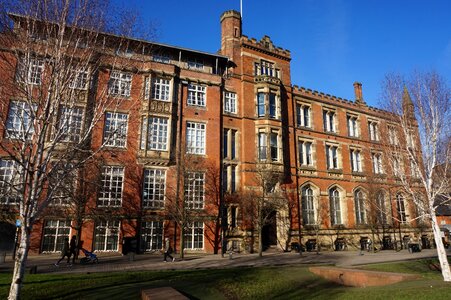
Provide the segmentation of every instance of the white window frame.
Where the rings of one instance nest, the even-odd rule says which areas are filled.
[[[314,189],[309,185],[304,187],[303,187],[301,192],[302,210],[303,224],[306,225],[316,225],[316,212],[315,193]]]
[[[340,169],[339,156],[339,146],[337,145],[326,144],[326,151],[327,169],[330,170],[335,170]]]
[[[6,158],[0,158],[0,205],[17,205],[22,197],[21,191],[23,186],[22,179],[22,168],[18,165],[16,161]]]
[[[360,225],[365,224],[367,223],[366,214],[365,202],[366,196],[364,192],[360,189],[356,189],[354,193],[355,215],[356,213],[356,224]]]
[[[185,192],[184,190],[185,196],[185,209],[203,209],[205,201],[205,182],[206,180],[204,172],[187,172],[185,176]]]
[[[103,137],[103,142],[105,146],[112,147],[125,148],[127,145],[128,120],[128,114],[124,113],[112,112],[105,112],[105,121]]]
[[[348,132],[348,136],[353,137],[359,137],[359,124],[358,117],[353,115],[347,115]]]
[[[34,113],[38,106],[34,105],[31,108],[26,101],[21,101],[11,100],[9,104],[9,108],[5,131],[5,137],[10,139],[31,140],[32,136],[34,133]]]
[[[382,153],[378,153],[374,152],[371,154],[372,160],[373,170],[374,174],[384,174],[384,171],[382,161]]]
[[[238,113],[237,112],[237,94],[233,92],[229,92],[227,90],[224,94],[224,112],[234,114]]]
[[[206,86],[191,83],[189,84],[188,85],[188,91],[187,104],[190,106],[206,107]]]
[[[44,221],[42,237],[41,249],[42,253],[55,253],[63,251],[65,238],[69,238],[71,231],[71,220],[64,220],[56,219],[58,220],[50,219]]]
[[[332,133],[336,133],[336,112],[332,110],[327,109],[323,109],[323,121],[324,131],[327,132]]]
[[[75,107],[61,106],[59,114],[59,119],[57,133],[60,141],[64,142],[79,143],[81,138],[83,128],[84,112],[84,108],[73,106]]]
[[[388,136],[389,142],[391,145],[395,145],[395,146],[399,145],[399,140],[398,133],[397,129],[393,126],[389,125],[388,128]]]
[[[305,140],[299,139],[298,142],[299,163],[300,166],[309,167],[313,167],[313,142],[309,140]]]
[[[401,194],[399,192],[396,196],[396,208],[398,216],[398,222],[400,222],[400,224],[407,224],[408,222],[408,217],[407,213],[405,197]]]
[[[40,58],[29,58],[27,66],[27,59],[23,57],[18,61],[16,72],[16,81],[21,82],[28,84],[35,85],[42,85],[42,80],[44,69],[44,60]]]
[[[163,247],[163,221],[154,221],[150,220],[148,221],[143,221],[141,224],[141,237],[143,244],[143,250],[147,252],[161,250]]]
[[[120,234],[120,221],[100,221],[95,224],[95,228],[94,243],[94,250],[97,252],[114,252],[118,251]],[[103,249],[98,249],[99,246],[97,240],[99,236],[99,238],[103,237]],[[108,241],[111,239],[116,243],[114,244]],[[113,247],[107,247],[110,243]]]
[[[168,149],[169,137],[168,139],[169,134],[170,122],[168,118],[155,116],[143,116],[142,120],[140,150],[167,151]]]
[[[87,90],[88,88],[89,77],[89,73],[87,70],[81,69],[73,69],[71,72],[71,79],[69,83],[69,88],[73,89],[82,90]]]
[[[143,207],[147,209],[163,209],[165,204],[166,177],[166,169],[150,168],[148,169],[144,169],[143,184],[143,191],[142,195],[143,203]]]
[[[311,105],[309,105],[302,103],[297,103],[296,107],[297,125],[299,127],[304,127],[311,128]]]
[[[157,76],[152,76],[151,78],[149,77],[151,81],[151,99],[156,100],[168,102],[170,101],[171,81],[170,79]],[[145,99],[149,99],[148,97]]]
[[[185,242],[184,249],[191,250],[203,250],[204,248],[204,223],[202,222],[197,221],[187,225],[187,227],[184,231],[185,239],[184,237]]]
[[[343,223],[342,213],[341,202],[341,198],[340,191],[335,187],[336,188],[331,188],[329,191],[330,214],[331,218],[331,224],[332,226],[337,225],[342,225]]]
[[[379,141],[379,126],[378,122],[369,120],[371,121],[368,121],[369,135],[370,140],[373,141]]]
[[[186,148],[187,153],[201,155],[205,155],[206,151],[206,124],[197,122],[186,122]]]
[[[362,164],[362,159],[361,150],[359,149],[351,148],[350,150],[350,154],[351,168],[352,172],[361,172],[363,171]]]
[[[110,76],[109,87],[109,94],[113,96],[124,97],[130,97],[131,93],[132,83],[132,74],[116,71],[112,71]]]
[[[97,202],[99,207],[120,207],[122,204],[123,193],[124,187],[124,174],[125,168],[121,166],[104,166],[102,169],[102,176],[101,183],[102,181],[101,190]]]

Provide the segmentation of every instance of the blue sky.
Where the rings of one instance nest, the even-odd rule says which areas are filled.
[[[353,81],[362,81],[364,98],[370,105],[379,106],[381,80],[387,73],[398,72],[407,75],[415,70],[428,71],[434,69],[444,76],[451,83],[451,0],[365,0],[243,0],[243,34],[259,39],[264,35],[270,36],[275,45],[290,50],[292,55],[292,83],[348,99],[354,99]],[[146,1],[130,0],[122,3],[139,11],[145,23],[151,21],[156,25],[157,31],[156,40],[160,42],[215,53],[220,47],[220,29],[219,18],[223,11],[232,9],[240,10],[239,0],[184,0]]]

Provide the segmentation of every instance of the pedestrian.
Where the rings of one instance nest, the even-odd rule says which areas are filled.
[[[59,266],[59,264],[66,256],[68,265],[70,261],[70,254],[69,239],[67,236],[64,241],[63,249],[62,250],[61,255],[62,255],[60,259],[53,265],[58,266]]]
[[[70,261],[70,256],[72,256],[72,264],[69,265],[72,266],[75,262],[75,260],[77,256],[77,248],[76,237],[77,236],[73,235],[70,242],[69,246],[69,257],[68,261]]]
[[[167,262],[167,257],[168,257],[173,260],[171,261],[174,262],[175,260],[175,258],[171,256],[172,250],[171,246],[170,245],[170,240],[169,238],[165,238],[164,251],[164,262]]]

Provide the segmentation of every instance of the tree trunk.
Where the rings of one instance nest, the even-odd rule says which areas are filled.
[[[13,300],[20,299],[20,294],[24,277],[27,258],[29,249],[30,241],[30,235],[31,229],[25,229],[21,231],[20,237],[20,241],[15,260],[14,269],[8,300]]]
[[[181,226],[180,233],[180,259],[184,260],[184,233],[183,226]]]
[[[443,278],[444,281],[449,282],[451,281],[451,275],[449,263],[447,259],[447,256],[446,251],[444,245],[442,241],[441,232],[437,222],[437,219],[435,214],[431,214],[432,227],[435,241],[436,245],[438,258],[439,260]]]
[[[263,247],[263,241],[262,243],[263,235],[263,226],[260,225],[259,227],[259,231],[258,244],[259,257],[262,257]]]

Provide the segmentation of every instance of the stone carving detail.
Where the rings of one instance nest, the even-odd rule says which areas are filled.
[[[154,101],[150,101],[149,106],[149,110],[150,112],[165,113],[170,113],[171,111],[171,103],[169,102]]]

